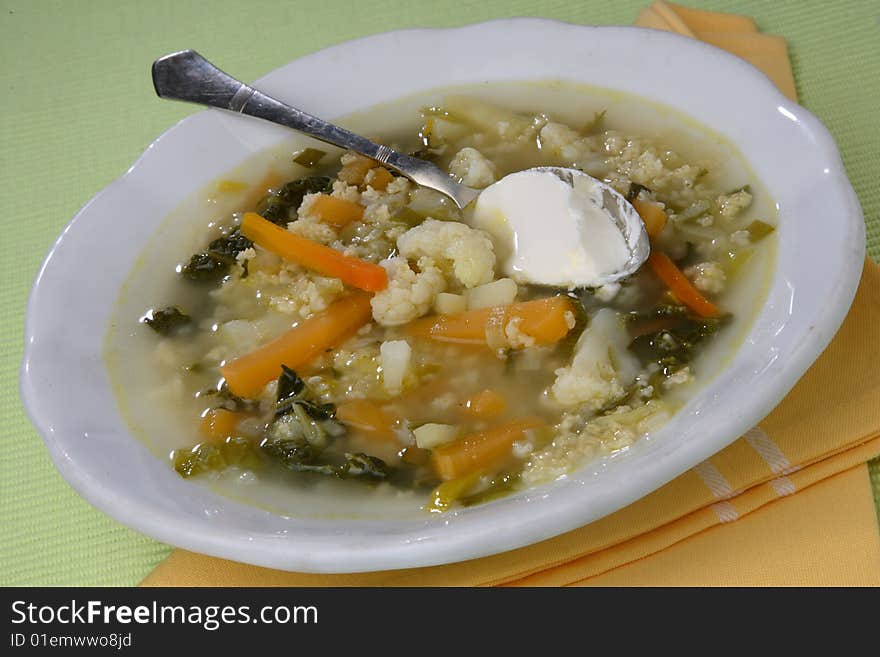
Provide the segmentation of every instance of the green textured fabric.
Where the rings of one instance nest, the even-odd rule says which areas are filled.
[[[0,463],[0,585],[133,585],[170,550],[109,520],[80,499],[55,472],[39,438],[23,414],[17,388],[26,295],[42,258],[64,225],[91,196],[121,174],[155,137],[194,109],[154,99],[148,66],[157,55],[187,47],[196,48],[244,79],[253,79],[299,56],[331,44],[372,33],[408,27],[448,27],[500,17],[532,15],[588,24],[631,24],[647,0],[485,0],[479,3],[456,3],[433,0],[273,1],[88,0],[84,1],[0,0],[0,79],[4,98],[0,106],[0,206],[6,208],[2,220],[3,247],[0,264],[0,438],[4,455]],[[752,15],[762,30],[788,37],[801,101],[824,121],[839,143],[846,166],[866,214],[870,255],[880,260],[880,131],[875,120],[880,92],[880,5],[872,0],[776,0],[710,1],[700,2],[699,7]],[[876,499],[880,499],[880,462],[871,465]]]

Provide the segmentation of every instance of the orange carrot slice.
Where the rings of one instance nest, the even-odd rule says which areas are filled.
[[[635,199],[632,204],[644,222],[648,235],[653,238],[660,234],[666,223],[668,218],[666,213],[660,204],[649,201]]]
[[[481,470],[491,470],[503,467],[505,461],[510,457],[513,444],[523,438],[525,432],[542,426],[544,422],[537,418],[527,418],[492,428],[486,431],[468,435],[434,449],[432,456],[432,464],[436,473],[445,481],[456,479]]]
[[[343,423],[372,436],[390,441],[398,441],[397,436],[394,430],[398,423],[398,419],[392,414],[371,401],[364,399],[353,399],[337,405],[336,418]]]
[[[537,344],[551,344],[559,341],[570,331],[570,313],[574,313],[574,306],[571,297],[557,296],[502,306],[482,309],[451,315],[434,316],[412,322],[404,328],[408,335],[433,339],[437,341],[470,344],[487,344],[487,329],[497,323],[507,328],[511,320],[518,320],[516,327],[521,333],[534,338]]]
[[[365,184],[379,191],[385,190],[389,183],[390,183],[394,180],[394,176],[386,169],[382,167],[377,167],[370,170],[365,178]]]
[[[231,391],[240,397],[251,398],[259,395],[267,383],[281,375],[283,365],[295,370],[307,365],[323,352],[343,342],[361,327],[370,321],[372,314],[369,295],[357,293],[332,303],[326,310],[303,321],[280,337],[221,367],[221,373]]]
[[[338,179],[350,185],[361,186],[366,175],[368,171],[376,166],[377,162],[364,156],[356,155],[353,159],[343,166],[337,176]]]
[[[468,415],[479,418],[488,418],[496,416],[504,412],[507,405],[506,399],[498,392],[490,389],[486,389],[468,398],[462,405],[463,412]]]
[[[359,221],[363,218],[364,208],[359,204],[340,198],[325,194],[321,194],[316,197],[311,206],[311,211],[324,222],[340,228],[345,226],[354,221]]]
[[[242,234],[260,246],[288,260],[329,277],[339,278],[344,283],[366,291],[379,291],[387,287],[387,273],[381,266],[353,257],[347,256],[336,250],[311,240],[296,235],[266,220],[256,213],[249,212],[244,215],[240,229]]]
[[[701,317],[711,318],[720,316],[721,312],[717,306],[703,296],[665,253],[656,251],[651,253],[647,261],[652,270],[657,276],[669,289],[679,301]]]
[[[238,424],[246,415],[221,408],[216,408],[208,411],[202,416],[199,428],[199,432],[203,437],[214,440],[221,440],[234,435]]]

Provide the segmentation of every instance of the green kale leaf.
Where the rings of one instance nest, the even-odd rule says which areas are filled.
[[[192,324],[192,318],[183,312],[176,306],[173,306],[158,310],[151,309],[144,316],[141,321],[159,334],[165,336],[170,336],[175,334]]]

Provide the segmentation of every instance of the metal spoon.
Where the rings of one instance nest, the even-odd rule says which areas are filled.
[[[372,159],[408,178],[419,185],[438,191],[448,197],[462,210],[473,202],[483,191],[460,184],[434,164],[393,150],[279,101],[228,75],[193,50],[185,50],[161,57],[152,64],[152,75],[155,91],[162,98],[189,102],[248,115],[288,127],[333,145],[356,152]],[[619,280],[635,272],[649,255],[650,246],[643,222],[633,207],[616,190],[578,170],[558,167],[541,167],[535,170],[554,175],[568,182],[574,177],[585,177],[601,189],[605,209],[623,236],[630,254],[629,258],[621,268],[585,285],[591,287]]]

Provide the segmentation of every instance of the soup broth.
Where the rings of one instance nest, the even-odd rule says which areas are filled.
[[[591,290],[546,288],[503,276],[491,236],[468,226],[469,211],[382,168],[378,163],[300,137],[259,154],[188,200],[163,225],[136,264],[120,296],[106,344],[106,358],[121,410],[138,436],[182,476],[244,502],[296,517],[401,517],[460,508],[566,476],[590,460],[609,457],[656,430],[722,367],[746,333],[764,298],[774,256],[775,207],[732,144],[682,115],[632,96],[561,82],[489,84],[421,93],[340,121],[358,132],[433,161],[465,184],[482,188],[513,172],[541,165],[574,167],[611,184],[635,205],[652,236],[652,259],[623,283]]]

